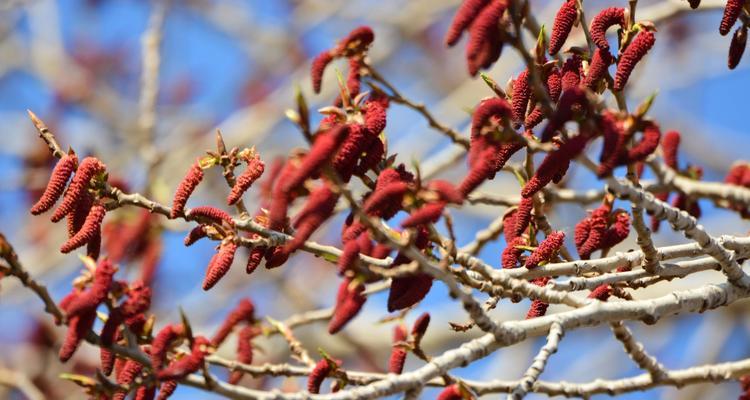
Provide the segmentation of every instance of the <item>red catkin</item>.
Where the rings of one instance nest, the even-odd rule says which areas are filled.
[[[177,387],[177,381],[173,380],[169,380],[162,383],[159,389],[159,392],[156,400],[165,400],[169,398],[173,394]]]
[[[374,33],[369,26],[359,26],[351,31],[337,46],[335,50],[336,55],[340,56],[349,57],[363,53],[374,40]]]
[[[391,288],[389,294],[387,307],[389,312],[407,308],[421,301],[429,292],[432,286],[433,278],[426,274],[414,274],[416,275],[397,277],[392,280]]]
[[[174,219],[183,214],[186,203],[193,192],[203,179],[203,171],[198,160],[195,162],[188,171],[178,186],[174,196],[170,218]]]
[[[170,324],[161,329],[156,335],[152,341],[150,355],[152,368],[156,371],[160,370],[163,366],[166,360],[167,353],[171,345],[185,334],[185,330],[181,324]]]
[[[729,51],[728,56],[728,69],[735,69],[741,60],[745,50],[747,42],[747,27],[743,25],[736,30],[734,34],[730,43]]]
[[[345,271],[349,270],[354,267],[360,253],[360,249],[359,240],[349,240],[344,245],[342,253],[337,262],[339,275],[343,275]],[[366,237],[366,233],[362,233],[358,238],[364,236]]]
[[[251,323],[255,320],[254,313],[255,307],[251,300],[247,298],[242,298],[238,304],[227,316],[211,340],[211,344],[215,347],[217,347],[223,343],[226,338],[239,323],[244,322]]]
[[[594,210],[594,211],[589,219],[589,230],[586,239],[577,249],[580,257],[585,260],[589,259],[592,253],[597,250],[602,248],[604,237],[607,227],[607,218],[610,211],[608,206],[604,205]]]
[[[588,298],[595,299],[602,301],[607,301],[611,294],[611,289],[609,284],[603,284],[598,286],[593,290],[591,292],[588,296]]]
[[[68,237],[71,238],[81,229],[94,203],[94,196],[85,191],[80,200],[76,204],[69,214],[67,214],[67,221]],[[111,258],[115,259],[113,255],[110,253]]]
[[[241,363],[248,365],[252,363],[253,359],[253,350],[252,339],[259,334],[258,329],[251,325],[244,326],[239,332],[238,337],[236,360]],[[230,375],[228,382],[229,383],[234,385],[239,383],[244,373],[240,370],[234,370]]]
[[[329,50],[325,50],[316,56],[313,60],[311,67],[311,77],[313,89],[315,93],[320,93],[322,85],[322,80],[324,72],[326,68],[331,62],[333,60],[333,56]]]
[[[92,328],[96,319],[96,310],[92,310],[69,319],[68,328],[62,345],[59,352],[59,360],[64,363],[70,359],[82,341]]]
[[[590,218],[585,218],[577,223],[574,230],[574,242],[576,249],[579,249],[586,241],[589,235],[591,227],[591,222]]]
[[[745,0],[727,0],[726,6],[725,6],[719,29],[719,33],[723,36],[727,35],[733,26],[736,22],[742,12]]]
[[[199,240],[203,238],[207,237],[206,226],[201,224],[192,229],[184,239],[184,246],[190,246]]]
[[[355,283],[347,277],[340,285],[338,290],[335,307],[328,328],[329,334],[335,334],[345,327],[347,323],[353,319],[358,314],[365,302],[366,298],[363,293],[365,288],[361,283]]]
[[[436,400],[463,400],[464,398],[461,390],[458,384],[452,384],[440,392]]]
[[[442,213],[445,208],[445,202],[434,202],[432,203],[428,203],[413,212],[405,219],[401,223],[401,228],[412,228],[418,226],[437,222],[442,215]]]
[[[565,234],[560,231],[553,231],[545,238],[526,260],[525,267],[530,269],[537,267],[540,263],[551,260],[557,253],[563,245]]]
[[[134,382],[135,379],[140,375],[143,368],[142,364],[136,361],[132,360],[127,360],[122,370],[118,375],[116,380],[118,385],[122,385],[126,386]],[[124,400],[127,394],[126,391],[119,390],[113,394],[112,400]]]
[[[597,176],[601,178],[610,175],[615,168],[623,162],[624,155],[626,151],[627,137],[621,124],[612,113],[605,112],[600,120],[599,126],[603,134],[603,147],[600,156],[600,164],[597,170]]]
[[[516,236],[511,240],[503,251],[501,257],[501,263],[503,268],[506,269],[517,268],[520,256],[523,254],[524,250],[517,247],[526,245],[526,240],[520,236]]]
[[[433,191],[438,194],[439,198],[443,201],[456,204],[462,204],[464,200],[463,196],[452,183],[444,180],[432,180],[427,186],[428,189]]]
[[[492,98],[483,101],[477,106],[472,116],[471,143],[468,159],[470,168],[477,162],[480,155],[486,148],[486,141],[480,139],[483,139],[482,130],[493,118],[510,118],[513,114],[512,107],[506,100],[498,98]]]
[[[66,185],[76,168],[79,160],[75,154],[65,154],[56,165],[45,189],[40,199],[32,206],[30,211],[34,216],[48,211],[62,195]]]
[[[603,239],[602,248],[609,248],[614,246],[626,239],[630,231],[630,219],[628,213],[623,211],[617,214],[615,218],[615,221],[606,231]]]
[[[566,0],[559,9],[555,17],[550,37],[549,48],[549,54],[553,56],[559,52],[570,33],[577,16],[576,0]]]
[[[666,165],[673,169],[679,169],[678,164],[678,150],[681,140],[681,136],[679,132],[675,131],[668,131],[664,136],[661,142],[661,147],[663,154],[664,160]]]
[[[208,265],[202,285],[203,290],[209,290],[228,272],[233,262],[237,247],[238,246],[232,241],[222,244],[218,252],[213,256]]]
[[[525,231],[529,224],[531,220],[531,214],[534,204],[533,197],[529,197],[527,198],[523,198],[519,204],[516,215],[514,219],[515,223],[515,227],[513,232],[513,236],[519,236]]]
[[[102,222],[106,213],[104,206],[100,204],[97,204],[92,207],[81,228],[74,236],[70,238],[61,246],[60,251],[63,253],[68,253],[84,245],[97,238],[100,238]]]
[[[532,301],[529,311],[527,312],[526,319],[531,319],[543,316],[545,315],[549,304],[539,299],[536,299]],[[546,285],[550,278],[548,277],[541,277],[533,280],[532,283],[538,286],[543,287]]]
[[[325,379],[332,372],[339,367],[338,366],[339,362],[337,360],[335,363],[326,358],[322,358],[315,366],[308,377],[307,386],[308,393],[317,394],[320,392],[320,387]]]
[[[489,2],[489,0],[464,0],[458,9],[446,34],[444,42],[448,46],[452,46],[456,44],[460,38],[463,31],[466,30],[483,9]]]
[[[90,288],[83,292],[67,300],[63,308],[68,318],[83,315],[95,310],[106,298],[112,286],[113,277],[117,270],[115,266],[109,260],[105,258],[98,264],[94,273],[94,279]]]
[[[349,133],[349,125],[338,125],[327,131],[318,134],[308,154],[304,157],[299,166],[286,180],[280,181],[281,189],[284,193],[289,193],[300,187],[306,179],[318,173],[320,169],[335,153]]]
[[[620,92],[624,87],[637,63],[642,59],[653,46],[655,42],[655,36],[653,32],[647,31],[641,31],[631,42],[622,54],[618,62],[613,89]]]
[[[199,206],[189,210],[188,217],[192,219],[203,218],[210,219],[218,223],[224,221],[231,226],[235,225],[232,218],[227,212],[218,208],[211,206]]]
[[[379,135],[385,128],[387,123],[386,116],[386,110],[379,102],[369,101],[364,105],[364,127],[373,135]]]
[[[499,29],[498,24],[507,6],[505,1],[496,0],[491,2],[481,10],[469,27],[469,31],[470,37],[466,49],[466,58],[469,69],[469,73],[473,76],[477,74],[479,69],[488,67],[492,59],[496,60],[499,56],[499,52],[502,48],[502,42],[499,41],[497,34]]]
[[[87,190],[90,180],[96,175],[105,171],[105,165],[95,157],[86,157],[81,162],[63,197],[63,200],[51,217],[52,222],[58,222],[74,209],[77,203],[83,198],[84,194]]]
[[[244,193],[258,178],[260,178],[264,171],[265,165],[256,154],[254,157],[248,160],[246,169],[237,177],[235,182],[227,199],[228,205],[233,205],[237,203]]]
[[[267,250],[266,246],[258,246],[251,249],[249,254],[248,259],[246,266],[246,273],[250,274],[255,271],[255,270],[260,264]]]
[[[547,142],[551,140],[558,129],[562,128],[564,124],[573,118],[575,106],[583,104],[584,105],[588,104],[585,91],[579,87],[572,87],[562,93],[556,109],[551,116],[548,123],[543,130],[541,137],[541,142]]]
[[[401,181],[396,181],[376,189],[366,200],[363,205],[363,210],[369,215],[376,215],[380,213],[380,210],[386,207],[391,208],[396,205],[401,206],[401,201],[404,195],[409,189],[408,183]]]
[[[304,207],[295,219],[294,226],[296,230],[293,238],[284,245],[283,252],[290,253],[295,251],[303,246],[304,242],[308,240],[313,233],[333,214],[338,198],[337,194],[332,192],[328,185],[326,184],[313,191],[309,197]]]
[[[607,74],[609,66],[613,63],[613,58],[609,51],[610,50],[603,50],[597,47],[591,59],[588,70],[583,82],[584,86],[592,90],[595,90],[599,81]]]
[[[610,7],[603,10],[593,18],[590,27],[590,32],[591,38],[598,48],[608,51],[610,46],[606,38],[606,32],[609,27],[616,25],[625,26],[625,8]]]
[[[197,371],[203,366],[204,360],[207,353],[210,341],[204,337],[200,336],[195,338],[190,354],[178,360],[171,363],[167,368],[156,371],[156,378],[161,381],[168,380],[178,380],[183,378],[188,375]]]
[[[415,343],[415,346],[418,346],[421,340],[425,334],[428,327],[431,319],[430,314],[425,312],[419,316],[412,327],[411,334]]]
[[[561,73],[561,89],[563,92],[578,86],[580,84],[581,78],[582,60],[580,56],[576,54],[574,54],[567,59],[563,65]]]
[[[407,351],[403,344],[407,339],[408,334],[405,327],[402,325],[397,325],[394,330],[393,339],[393,344],[389,360],[389,364],[388,373],[401,374],[404,366],[407,355]]]
[[[650,121],[644,122],[642,137],[640,141],[628,151],[627,162],[643,161],[644,160],[655,151],[659,144],[661,133],[659,126],[655,123]]]
[[[531,89],[529,83],[529,74],[527,68],[516,77],[516,78],[513,84],[512,101],[512,113],[514,121],[524,121],[531,94]]]
[[[547,154],[535,173],[529,181],[524,186],[521,193],[524,198],[528,198],[532,196],[546,185],[563,169],[567,169],[568,163],[582,152],[588,139],[585,135],[579,134],[563,144],[557,150]]]

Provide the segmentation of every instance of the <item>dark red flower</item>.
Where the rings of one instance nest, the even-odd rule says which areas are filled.
[[[337,369],[340,364],[340,361],[331,361],[327,358],[323,358],[317,363],[308,377],[307,386],[308,393],[317,394],[320,392],[320,387],[325,379],[332,372]]]
[[[392,280],[391,286],[388,298],[388,312],[405,309],[421,301],[429,292],[432,286],[433,279],[430,275],[419,273],[418,274],[398,277]]]
[[[156,371],[156,378],[161,381],[168,380],[178,380],[183,378],[188,375],[197,371],[203,366],[205,357],[209,349],[210,341],[203,336],[196,336],[190,354],[170,363],[167,368]]]
[[[291,253],[302,247],[310,237],[333,213],[338,199],[338,195],[332,191],[328,185],[324,184],[310,194],[304,207],[295,218],[294,227],[296,230],[293,238],[284,245],[283,251],[287,253]]]
[[[655,151],[659,144],[661,136],[661,132],[658,125],[655,123],[650,121],[646,121],[642,130],[643,131],[641,140],[628,151],[627,161],[630,162],[642,161],[644,160]]]
[[[533,209],[534,204],[533,197],[529,197],[527,198],[523,198],[519,204],[517,211],[514,218],[515,226],[513,233],[513,237],[521,235],[525,231],[529,224],[531,220],[531,213]]]
[[[586,239],[577,249],[580,257],[585,260],[589,259],[592,253],[597,250],[603,248],[603,244],[608,222],[608,218],[610,211],[609,206],[605,204],[596,209],[588,219],[588,234],[586,235]]]
[[[566,0],[559,9],[555,17],[550,37],[549,48],[549,54],[553,56],[559,52],[568,36],[577,18],[577,9],[575,0]]]
[[[202,285],[203,290],[209,290],[228,272],[233,262],[235,254],[238,246],[233,242],[229,241],[221,245],[219,251],[213,256],[208,265]]]
[[[520,256],[523,254],[524,250],[517,247],[518,246],[524,246],[527,244],[525,239],[521,236],[517,236],[512,239],[507,245],[503,251],[501,257],[501,263],[503,268],[506,269],[517,268]]]
[[[628,237],[630,230],[630,219],[628,213],[624,211],[617,213],[615,218],[615,222],[608,228],[604,235],[602,246],[602,248],[610,248],[620,243]]]
[[[247,167],[236,179],[235,183],[227,199],[227,203],[230,205],[237,203],[244,193],[264,172],[265,165],[258,155],[256,155],[248,160],[247,161]]]
[[[452,384],[441,391],[436,400],[464,400],[464,397],[460,388],[458,384]]]
[[[37,215],[49,210],[62,195],[68,181],[78,165],[78,157],[74,154],[65,154],[56,165],[41,197],[31,208],[31,214]]]
[[[582,72],[582,60],[580,56],[576,54],[574,54],[567,59],[563,65],[561,73],[561,89],[563,92],[569,89],[576,87],[580,84]]]
[[[729,51],[728,56],[728,69],[734,69],[740,62],[745,50],[747,42],[747,27],[743,25],[736,30],[734,34],[730,43]]]
[[[631,42],[622,54],[618,62],[613,89],[620,92],[624,87],[637,63],[642,59],[653,46],[655,42],[655,36],[653,32],[647,31],[641,31]]]
[[[184,246],[190,246],[199,240],[203,238],[207,237],[206,225],[200,224],[192,229],[184,239]]]
[[[555,178],[555,175],[566,169],[570,161],[579,155],[584,149],[588,139],[585,135],[579,134],[561,145],[558,149],[548,154],[544,159],[533,176],[524,186],[521,195],[526,198],[531,197]]]
[[[719,31],[722,36],[728,34],[731,29],[736,22],[742,12],[742,9],[745,3],[745,0],[727,0],[727,1],[720,24]]]
[[[186,203],[193,192],[203,179],[203,171],[198,160],[197,160],[191,167],[178,186],[174,198],[170,218],[174,219],[183,214]]]
[[[465,0],[458,9],[446,34],[445,41],[446,45],[451,46],[455,45],[460,38],[463,31],[467,29],[476,18],[482,10],[489,2],[489,0]]]
[[[591,90],[595,90],[599,81],[605,77],[609,67],[612,63],[614,61],[612,56],[608,50],[603,50],[597,47],[592,57],[589,65],[588,72],[584,78],[583,85]]]
[[[526,268],[536,268],[541,262],[549,261],[554,257],[563,245],[565,234],[560,231],[553,231],[542,241],[526,260],[525,265]]]
[[[251,325],[246,325],[238,332],[237,355],[237,362],[248,365],[252,363],[253,359],[253,350],[252,339],[260,334],[259,329]],[[235,385],[239,383],[244,373],[240,370],[234,370],[229,376],[228,383]]]
[[[593,18],[590,27],[590,34],[593,41],[600,49],[609,51],[609,44],[606,38],[606,32],[609,27],[616,25],[625,26],[625,8],[610,7],[603,10]]]
[[[160,370],[163,366],[166,360],[167,354],[171,345],[180,338],[185,335],[185,328],[180,324],[170,324],[161,329],[155,336],[151,344],[150,356],[152,369],[156,371]]]
[[[232,218],[227,212],[218,208],[211,206],[201,206],[190,209],[187,217],[191,219],[202,218],[208,219],[212,220],[217,223],[224,221],[231,226],[235,225]]]
[[[596,287],[588,296],[588,298],[595,299],[602,301],[607,301],[611,294],[611,290],[610,285],[606,284],[601,285]]]
[[[544,316],[549,306],[549,304],[541,300],[536,299],[532,301],[529,311],[527,312],[526,319],[531,319],[539,317]],[[550,278],[545,276],[546,277],[540,277],[533,280],[532,283],[538,286],[543,287],[546,285]]]
[[[402,325],[397,325],[394,330],[393,339],[393,344],[389,360],[389,364],[388,373],[401,374],[404,366],[407,355],[407,351],[403,344],[407,339],[408,334],[405,327]]]
[[[502,43],[499,39],[499,22],[507,6],[507,1],[498,1],[491,2],[481,10],[469,27],[469,31],[470,37],[466,49],[466,57],[469,71],[472,76],[476,74],[480,68],[486,68],[499,57],[502,47]]]
[[[345,278],[342,282],[339,287],[332,317],[329,323],[328,330],[329,334],[334,334],[338,332],[359,313],[367,298],[363,293],[365,288],[361,283],[355,282],[349,278]]]
[[[418,226],[437,222],[441,217],[446,204],[443,202],[434,202],[432,203],[427,203],[420,208],[414,211],[405,219],[401,223],[401,228],[410,228]]]
[[[76,205],[84,196],[87,191],[91,179],[98,174],[105,172],[106,166],[94,157],[86,157],[81,162],[63,197],[63,201],[54,212],[51,218],[52,222],[58,222],[74,209]]]
[[[321,167],[334,155],[349,133],[350,127],[347,125],[338,125],[333,128],[317,135],[309,152],[302,160],[299,166],[291,176],[286,180],[280,182],[283,193],[289,193],[297,189],[303,184],[305,180],[314,175],[319,173]]]
[[[661,146],[665,163],[668,166],[673,169],[679,169],[678,162],[678,149],[680,144],[681,136],[679,132],[675,131],[668,131],[664,136],[661,142]]]
[[[512,112],[514,121],[524,121],[528,105],[529,100],[531,96],[531,89],[529,83],[529,73],[527,69],[524,69],[516,78],[513,84],[512,103]]]
[[[62,253],[68,253],[96,239],[100,240],[101,226],[103,219],[106,213],[106,209],[100,204],[95,204],[90,210],[88,215],[81,228],[74,236],[70,238],[62,245],[60,249]]]
[[[127,386],[135,381],[136,377],[137,377],[142,373],[143,365],[136,361],[128,359],[125,364],[122,370],[118,375],[116,381],[120,385]],[[124,400],[127,394],[127,392],[123,390],[119,390],[114,393],[112,400]]]
[[[416,346],[418,346],[428,327],[430,322],[430,314],[425,312],[418,317],[413,326],[411,332],[414,341]]]
[[[252,323],[255,319],[254,313],[255,309],[254,305],[251,300],[247,298],[242,298],[238,304],[227,316],[211,340],[211,344],[215,347],[217,347],[223,343],[226,338],[239,323],[243,322]]]

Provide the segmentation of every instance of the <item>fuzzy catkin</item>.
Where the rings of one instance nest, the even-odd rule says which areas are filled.
[[[637,63],[642,59],[653,46],[655,42],[655,36],[653,32],[645,31],[641,31],[632,41],[625,50],[619,60],[615,77],[613,90],[618,91],[622,91]]]
[[[98,174],[104,172],[106,168],[104,164],[95,157],[86,157],[81,162],[63,197],[63,200],[51,217],[52,222],[58,222],[74,209],[77,203],[81,200],[88,188],[91,179]]]
[[[198,161],[196,161],[187,172],[178,186],[174,196],[170,218],[174,219],[183,214],[186,203],[193,192],[203,179],[203,171]]]
[[[548,53],[553,56],[559,52],[568,37],[577,17],[577,9],[575,0],[567,0],[562,4],[557,13],[554,20],[550,37]]]
[[[335,334],[345,327],[359,312],[366,301],[366,297],[363,293],[365,288],[362,284],[358,283],[354,284],[352,280],[347,278],[340,284],[337,295],[336,302],[332,316],[328,326],[328,330],[329,334]]]
[[[92,207],[81,228],[74,236],[70,238],[61,246],[60,251],[63,253],[68,253],[88,243],[95,238],[100,237],[101,231],[101,225],[106,213],[104,206],[100,204],[97,204]]]
[[[247,168],[237,177],[235,182],[227,199],[228,206],[236,204],[255,181],[260,178],[264,171],[265,165],[257,155],[256,156],[247,161]]]
[[[220,247],[219,251],[213,256],[208,265],[202,285],[204,291],[211,289],[229,270],[233,262],[235,254],[238,246],[233,242],[228,242]]]
[[[590,32],[591,38],[598,48],[608,51],[610,46],[606,38],[606,32],[609,27],[616,25],[625,26],[625,8],[610,7],[603,10],[592,19],[590,27]]]
[[[66,154],[61,158],[53,169],[52,174],[44,191],[40,199],[32,206],[30,211],[34,215],[40,214],[49,210],[62,195],[68,181],[77,167],[78,161],[76,154]]]
[[[460,38],[463,31],[467,29],[472,22],[477,17],[484,7],[488,4],[490,0],[465,0],[459,7],[446,34],[444,41],[446,45],[451,46],[455,45]]]

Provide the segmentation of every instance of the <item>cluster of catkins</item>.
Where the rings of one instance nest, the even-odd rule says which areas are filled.
[[[605,32],[611,27],[618,26],[631,37],[628,43],[621,43],[613,89],[618,92],[623,89],[636,64],[643,58],[655,42],[654,29],[651,23],[643,22],[629,26],[626,9],[613,7],[603,10],[592,19],[590,29],[591,37],[597,48],[594,53],[587,56],[588,71],[585,75],[581,55],[576,54],[565,63],[567,70],[560,70],[555,66],[545,66],[543,72],[550,97],[555,101],[560,94],[561,84],[563,92],[572,83],[570,79],[581,79],[578,75],[584,75],[585,86],[593,90],[606,75],[609,65],[615,61],[615,57],[611,54]],[[448,30],[445,41],[448,46],[453,46],[458,42],[463,31],[468,31],[470,36],[466,49],[466,57],[470,75],[475,75],[481,69],[490,67],[500,56],[507,33],[506,29],[510,26],[507,1],[473,0],[465,0],[458,9]],[[557,55],[562,48],[573,27],[580,20],[576,0],[565,0],[556,15],[550,38],[548,51],[551,56]],[[521,98],[514,105],[514,119],[522,121],[531,92],[527,90],[522,94],[520,89],[515,89],[514,96],[521,94]],[[516,80],[522,88],[528,89],[529,71],[523,71]],[[527,125],[540,122],[541,109],[530,116]],[[535,60],[540,67],[547,63],[546,59]],[[570,75],[566,84],[564,76],[566,72]]]
[[[677,173],[692,180],[701,180],[703,173],[702,167],[688,164],[683,168],[680,167],[678,156],[678,152],[681,139],[680,133],[676,131],[670,131],[665,134],[660,146],[662,151],[665,165],[673,169]],[[691,197],[681,191],[677,190],[676,196],[671,201],[672,206],[686,211],[695,218],[701,217],[701,209],[697,199]],[[667,191],[656,193],[655,198],[664,202],[668,201],[671,193]],[[652,216],[651,223],[651,231],[658,232],[661,220]]]
[[[96,260],[99,256],[101,245],[101,226],[107,210],[101,198],[101,188],[106,181],[106,166],[95,157],[86,157],[79,164],[77,155],[72,151],[67,154],[63,155],[56,165],[41,197],[31,208],[31,213],[35,216],[50,210],[62,196],[62,201],[52,214],[51,219],[55,223],[67,217],[68,239],[59,250],[64,253],[68,253],[86,244],[88,256]]]

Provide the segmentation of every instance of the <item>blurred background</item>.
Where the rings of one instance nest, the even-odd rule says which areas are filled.
[[[23,264],[60,299],[83,267],[77,257],[56,251],[65,236],[65,224],[51,224],[45,216],[33,217],[27,211],[46,184],[53,162],[25,112],[29,108],[48,124],[64,148],[71,146],[80,155],[96,155],[107,164],[111,180],[167,204],[192,160],[215,146],[215,131],[220,128],[228,147],[255,147],[267,163],[306,142],[283,112],[294,107],[294,87],[300,87],[313,110],[331,103],[338,91],[333,67],[327,70],[321,95],[312,95],[308,71],[310,59],[360,24],[371,25],[377,36],[370,53],[372,64],[409,98],[426,104],[441,122],[466,132],[471,107],[492,93],[480,79],[470,79],[465,67],[463,44],[447,50],[441,41],[459,0],[289,0],[267,1],[5,0],[0,8],[0,229],[17,249]],[[720,7],[665,15],[663,11],[685,2],[640,0],[638,19],[658,18],[656,48],[637,69],[627,94],[631,107],[659,91],[650,114],[665,130],[676,129],[683,133],[681,161],[704,167],[704,180],[722,180],[731,163],[746,156],[748,147],[746,91],[750,84],[748,61],[730,73],[725,66],[729,38],[718,35]],[[237,257],[234,268],[212,291],[204,292],[199,286],[215,245],[207,240],[185,249],[181,240],[191,225],[159,218],[153,230],[161,246],[124,261],[120,274],[131,279],[141,275],[146,263],[153,265],[154,304],[158,327],[179,321],[177,306],[184,307],[196,331],[209,335],[240,297],[249,296],[256,303],[257,315],[283,319],[300,312],[331,307],[339,281],[331,264],[298,252],[283,268],[244,274],[244,255]],[[64,331],[53,327],[39,300],[12,279],[0,281],[0,372],[14,371],[28,378],[50,398],[83,398],[81,390],[56,378],[60,372],[91,372],[98,364],[98,351],[85,343],[72,362],[60,366],[55,352]],[[652,327],[629,322],[637,337],[669,369],[748,358],[750,320],[743,303],[705,314],[671,317]],[[323,321],[294,331],[312,353],[319,347],[343,361],[348,370],[385,371],[394,322],[379,323],[385,316],[385,291],[370,297],[361,314],[341,333],[330,337]],[[599,378],[616,379],[641,373],[606,327],[569,332],[541,379],[584,382]],[[416,159],[424,167],[454,151],[454,146],[414,111],[394,103],[388,113],[388,150],[409,166]],[[478,330],[451,332],[447,322],[467,322],[462,308],[448,298],[444,285],[436,282],[429,296],[406,319],[409,324],[424,310],[434,317],[422,347],[434,356],[480,334]],[[543,342],[531,340],[492,355],[454,373],[472,379],[518,379]],[[655,399],[734,398],[740,391],[734,382],[691,386],[681,390],[662,388],[622,397]],[[460,246],[504,212],[504,207],[475,205],[452,210]],[[703,223],[711,234],[745,235],[750,225],[734,214],[702,201]],[[218,171],[212,169],[188,205],[222,204],[228,190]],[[640,299],[723,279],[721,275],[706,271],[680,281],[660,284],[632,294]],[[557,205],[549,214],[553,227],[570,232],[591,206]],[[277,337],[259,340],[255,363],[289,361],[286,343]],[[502,84],[522,70],[520,57],[510,47],[487,74]],[[489,194],[518,196],[518,185],[511,174],[501,174],[479,190]],[[302,390],[303,380],[282,378],[247,379],[241,383],[250,387]],[[492,315],[499,320],[523,318],[529,304],[501,301]],[[344,214],[332,220],[312,238],[337,247]],[[564,183],[572,189],[600,188],[588,171],[576,168]],[[531,1],[538,22],[550,25],[560,1]],[[133,224],[139,217],[139,210],[127,208],[107,215],[108,224]],[[504,243],[501,238],[482,249],[482,259],[498,266]],[[144,44],[155,39],[161,64],[143,67]],[[664,225],[655,238],[657,246],[687,242]],[[172,398],[208,399],[216,396],[181,386]],[[437,176],[454,181],[463,177],[467,169],[462,161]],[[143,93],[143,73],[158,73],[157,93]],[[627,6],[624,0],[586,3],[588,18],[607,5]],[[0,398],[24,398],[17,392],[0,386]],[[244,196],[249,208],[257,209],[256,190]],[[218,351],[231,359],[235,347],[231,340]],[[622,251],[637,247],[632,236],[615,250]],[[583,43],[579,29],[566,44]],[[423,365],[410,356],[405,370]],[[434,390],[425,390],[423,398],[435,398]],[[155,115],[147,113],[152,102]]]

